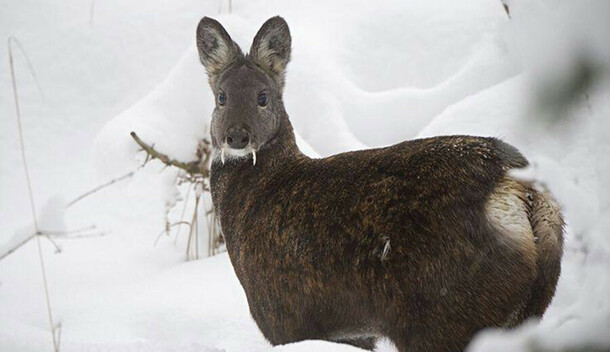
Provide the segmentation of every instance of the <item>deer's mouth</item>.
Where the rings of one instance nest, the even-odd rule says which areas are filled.
[[[253,166],[256,165],[257,157],[257,150],[255,146],[251,143],[250,143],[243,148],[239,149],[235,149],[228,146],[225,142],[220,148],[219,156],[221,161],[223,165],[229,160],[234,159],[243,159],[251,157]]]

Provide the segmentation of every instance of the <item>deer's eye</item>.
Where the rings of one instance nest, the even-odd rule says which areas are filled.
[[[261,93],[258,97],[257,101],[259,106],[263,107],[267,106],[268,102],[268,98],[266,93]]]
[[[226,95],[222,92],[221,91],[218,95],[218,104],[222,106],[225,105],[227,100]]]

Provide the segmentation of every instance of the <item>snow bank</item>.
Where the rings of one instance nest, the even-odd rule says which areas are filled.
[[[343,12],[344,2],[330,3],[324,14],[308,15],[312,10],[308,4],[283,2],[268,7],[287,18],[293,35],[293,60],[290,64],[285,95],[286,107],[304,149],[323,155],[392,143],[411,137],[444,108],[477,91],[495,84],[516,72],[496,34],[498,28],[508,20],[501,6],[478,0],[458,4],[443,0],[430,6],[424,0],[400,4],[386,0],[380,4],[361,4],[358,11],[352,11],[338,21],[333,14]],[[128,135],[129,129],[142,129],[142,137],[178,158],[192,159],[196,139],[204,136],[213,106],[213,100],[195,50],[191,46],[167,79],[151,94],[108,124],[97,138],[96,147],[99,162],[107,168],[109,161],[124,168],[136,150]],[[268,8],[244,4],[238,14],[218,17],[243,50],[247,50],[255,33],[269,13]],[[384,42],[392,45],[381,44],[376,38],[385,38]],[[328,33],[334,33],[333,40],[329,41]],[[368,84],[374,80],[378,86]],[[403,23],[413,23],[406,28]]]
[[[196,160],[197,142],[207,136],[206,124],[209,118],[205,114],[210,112],[211,93],[205,88],[207,81],[200,66],[194,45],[183,56],[177,65],[162,84],[142,100],[121,114],[103,128],[95,141],[95,153],[101,170],[109,176],[115,176],[135,167],[134,156],[139,147],[130,137],[130,132],[135,131],[141,139],[150,145],[153,144],[157,150],[171,156],[175,159],[186,161]]]

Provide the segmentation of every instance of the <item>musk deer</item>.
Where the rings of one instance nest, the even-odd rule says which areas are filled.
[[[562,251],[563,221],[559,206],[548,192],[509,175],[511,169],[525,167],[528,163],[517,149],[497,139],[468,136],[449,136],[412,140],[384,148],[344,153],[321,159],[311,159],[300,152],[283,102],[284,74],[291,55],[291,37],[287,24],[280,16],[269,19],[256,34],[248,54],[244,54],[218,21],[203,17],[196,31],[197,48],[216,100],[211,130],[214,153],[211,168],[211,191],[232,265],[246,294],[252,316],[266,338],[274,345],[309,339],[325,339],[373,350],[378,337],[388,337],[400,351],[462,351],[476,332],[485,327],[514,327],[528,317],[541,317],[553,297],[560,270]]]

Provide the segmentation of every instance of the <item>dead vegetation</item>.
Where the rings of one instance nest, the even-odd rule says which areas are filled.
[[[170,237],[173,228],[176,228],[175,239],[175,244],[180,236],[182,226],[188,226],[188,236],[186,248],[186,259],[190,260],[214,255],[222,250],[224,244],[211,202],[209,205],[206,199],[212,199],[208,196],[210,191],[209,184],[211,153],[211,144],[205,139],[200,141],[196,152],[197,160],[189,162],[182,162],[156,150],[153,144],[147,144],[134,132],[129,133],[133,139],[147,155],[142,166],[153,160],[157,159],[167,167],[179,168],[180,173],[176,180],[176,185],[189,184],[183,200],[184,202],[179,220],[171,221],[169,217],[169,212],[176,204],[171,204],[166,211],[165,228],[160,233],[155,241],[155,245],[163,235]],[[207,245],[199,242],[201,236],[199,220],[201,214],[199,213],[201,204],[206,231],[210,235],[203,239],[208,241]],[[189,221],[185,220],[187,206],[194,192],[194,208]],[[207,249],[207,253],[200,253],[201,244]]]

